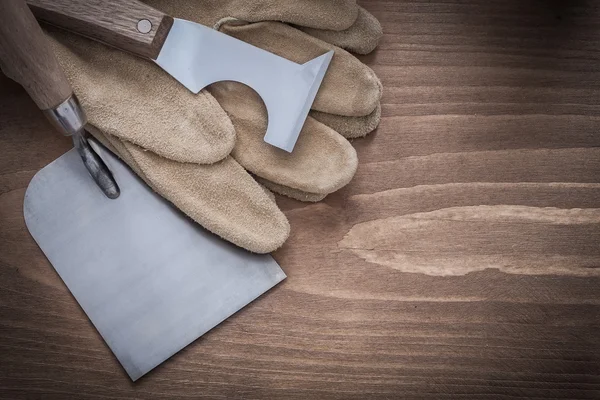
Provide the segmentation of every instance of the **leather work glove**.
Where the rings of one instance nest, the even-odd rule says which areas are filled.
[[[195,95],[155,65],[122,52],[71,34],[51,29],[50,34],[53,47],[88,116],[90,132],[120,157],[152,188],[205,228],[239,246],[256,253],[268,253],[280,247],[289,235],[289,225],[267,188],[300,200],[317,201],[347,184],[354,175],[357,165],[356,153],[345,138],[364,136],[378,125],[380,114],[381,84],[373,72],[344,50],[316,37],[362,52],[370,51],[376,44],[381,34],[378,21],[351,1],[168,1],[153,1],[148,4],[172,15],[212,26],[216,23],[221,31],[299,63],[303,63],[334,48],[335,55],[293,153],[274,148],[263,141],[267,123],[266,111],[258,95],[243,85],[230,82],[217,83]],[[296,24],[299,29],[280,22],[265,21],[272,19]]]

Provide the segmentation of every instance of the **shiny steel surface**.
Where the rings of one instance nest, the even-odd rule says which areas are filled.
[[[79,132],[78,132],[72,136],[74,146],[81,158],[84,165],[92,178],[105,195],[110,199],[115,199],[119,197],[120,193],[120,189],[111,172],[104,162],[88,143],[88,133],[84,130]]]
[[[89,173],[98,186],[109,199],[115,199],[119,197],[120,193],[120,189],[111,172],[102,160],[89,145],[87,140],[88,136],[84,128],[87,122],[86,115],[76,96],[74,94],[58,106],[52,109],[44,110],[44,114],[56,129],[62,134],[68,136],[72,136],[74,146]]]
[[[106,163],[119,183],[126,189],[116,201],[107,199],[89,176],[75,148],[36,173],[25,194],[24,207],[25,222],[32,236],[132,379],[137,379],[214,327],[284,279],[285,274],[271,256],[251,254],[220,239],[193,222],[146,186],[129,168],[103,147],[91,142],[94,149]]]
[[[264,141],[289,152],[292,151],[332,58],[333,50],[304,64],[298,64],[205,26],[176,18],[157,59],[156,63],[191,91],[197,93],[206,86],[218,81],[235,81],[243,83],[255,90],[260,96],[265,104],[268,114],[268,126]]]
[[[62,134],[66,136],[71,136],[82,130],[87,122],[86,116],[76,96],[72,95],[62,103],[56,107],[51,109],[43,110],[43,113],[56,129]]]

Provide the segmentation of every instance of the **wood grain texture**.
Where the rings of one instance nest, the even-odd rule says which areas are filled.
[[[24,87],[41,110],[51,109],[57,106],[67,99],[73,93],[68,81],[52,51],[42,30],[24,0],[0,1],[0,66],[3,72]]]
[[[159,399],[189,398],[290,399],[425,399],[600,398],[600,9],[594,1],[553,2],[522,0],[411,2],[372,0],[361,3],[382,21],[385,35],[378,52],[364,58],[384,81],[383,120],[377,133],[355,143],[361,163],[353,184],[319,204],[304,204],[280,197],[279,202],[292,223],[292,238],[275,256],[290,277],[285,282],[133,385],[129,380],[26,231],[21,210],[25,186],[36,171],[71,147],[67,139],[56,137],[21,89],[7,80],[1,81],[0,117],[0,398]]]
[[[173,18],[137,0],[26,0],[37,18],[42,21],[93,39],[145,58],[156,59],[166,39],[168,33],[173,23]],[[151,30],[145,34],[137,30],[137,25],[140,20],[148,20],[151,24]]]

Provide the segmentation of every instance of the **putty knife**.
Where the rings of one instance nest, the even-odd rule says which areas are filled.
[[[76,149],[71,150],[38,172],[27,187],[24,203],[24,219],[32,236],[131,378],[137,379],[236,312],[284,279],[285,275],[272,256],[252,254],[218,238],[196,224],[151,190],[119,159],[93,140],[81,137],[123,189],[119,198],[109,199],[94,182]],[[50,52],[41,51],[44,37],[33,16],[22,0],[0,1],[0,28],[10,25],[10,29],[0,29],[0,56],[4,70],[10,71],[37,101],[62,98],[73,95],[69,85]]]
[[[132,380],[137,379],[239,310],[284,279],[285,274],[271,256],[253,254],[222,240],[199,226],[153,192],[125,165],[106,149],[92,142],[95,150],[104,160],[123,189],[119,199],[109,200],[92,181],[74,148],[38,172],[32,180],[25,194],[24,207],[25,222],[31,234]]]
[[[320,86],[333,55],[331,51],[304,64],[298,64],[200,24],[171,17],[136,0],[27,0],[37,18],[51,24],[91,38],[148,59],[152,60],[191,91],[197,93],[206,86],[219,81],[238,81],[251,87],[261,96],[267,109],[268,123],[265,141],[288,152],[292,151]]]

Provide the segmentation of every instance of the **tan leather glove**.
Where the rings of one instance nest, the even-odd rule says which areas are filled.
[[[316,200],[348,183],[355,171],[357,162],[354,150],[337,132],[314,119],[308,119],[295,150],[291,155],[267,145],[262,140],[266,126],[266,117],[259,98],[248,102],[246,87],[230,84],[213,85],[214,93],[234,121],[235,128],[219,103],[206,91],[193,95],[153,64],[121,52],[70,34],[53,31],[53,46],[89,117],[90,131],[120,156],[155,190],[203,226],[222,237],[253,252],[270,252],[282,245],[289,233],[289,225],[270,194],[253,179],[236,160],[258,176],[261,181],[272,189],[295,197]],[[337,118],[343,115],[331,111],[360,109],[361,90],[368,87],[376,100],[352,118],[359,120],[369,111],[376,125],[380,85],[372,72],[343,50],[337,49],[328,75],[340,77],[351,76],[344,81],[356,89],[348,91],[348,86],[340,87],[334,79],[324,83],[320,96],[322,118]],[[284,24],[270,22],[248,25],[224,24],[220,27],[228,33],[259,39],[263,37],[264,26],[272,26],[274,32],[293,32],[289,39],[315,41],[317,46],[310,45],[298,55],[302,57],[330,46]],[[341,93],[348,100],[332,108],[326,98],[337,99]],[[289,38],[285,36],[278,39],[272,38],[267,41],[274,44]],[[234,146],[233,157],[227,155]]]
[[[220,83],[212,85],[209,89],[230,116],[238,137],[233,153],[234,158],[257,177],[259,181],[272,190],[304,201],[318,201],[348,183],[355,171],[356,159],[352,151],[337,133],[349,138],[361,137],[375,129],[380,119],[381,84],[371,69],[347,52],[314,36],[320,37],[347,47],[353,51],[365,53],[374,49],[382,34],[379,22],[352,0],[251,0],[144,0],[150,5],[176,17],[191,20],[217,28],[221,31],[298,63],[304,63],[330,50],[335,50],[334,58],[313,105],[311,115],[316,121],[309,118],[301,135],[302,141],[298,143],[292,155],[276,151],[261,140],[267,125],[267,116],[258,96],[245,86],[234,83]],[[321,166],[331,164],[342,175],[333,175]],[[289,25],[268,20],[287,22],[305,31],[301,31]],[[328,146],[324,146],[323,140],[327,140]],[[250,24],[244,21],[259,22]]]

